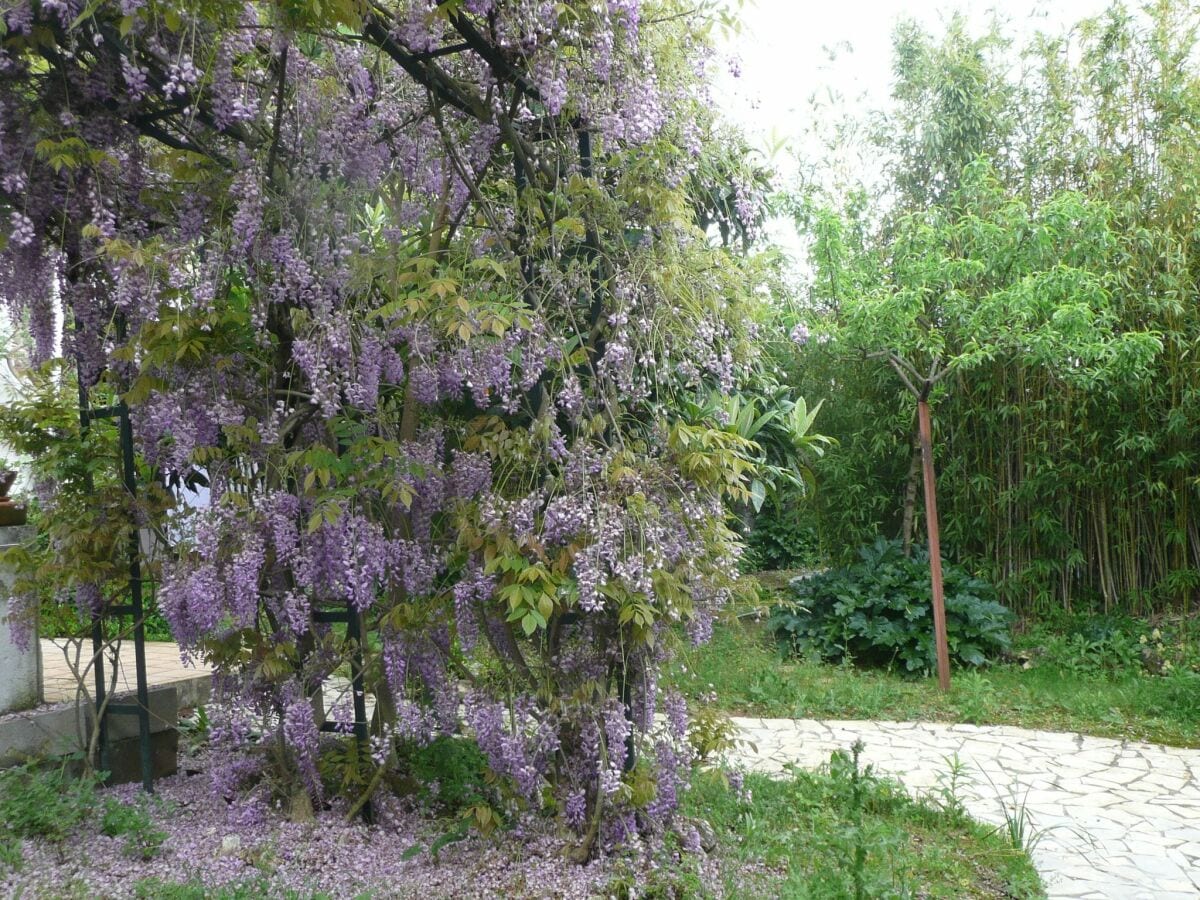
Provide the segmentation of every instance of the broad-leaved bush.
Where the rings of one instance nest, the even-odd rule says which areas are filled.
[[[891,667],[912,674],[929,673],[936,665],[928,553],[918,547],[906,558],[900,543],[881,540],[859,550],[859,561],[849,567],[832,569],[792,580],[788,598],[773,609],[769,625],[783,646],[793,652],[814,654],[829,661],[849,661],[859,665]],[[996,659],[1010,648],[1012,613],[995,600],[994,588],[957,565],[942,561],[949,650],[952,662],[976,668]]]

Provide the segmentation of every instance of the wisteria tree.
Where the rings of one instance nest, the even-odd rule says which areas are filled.
[[[161,575],[160,602],[182,647],[213,662],[246,706],[281,723],[271,744],[308,798],[341,790],[356,803],[378,787],[401,747],[468,729],[486,754],[511,804],[555,815],[579,836],[578,855],[668,823],[694,749],[682,699],[659,692],[655,677],[679,632],[704,641],[714,613],[735,589],[737,542],[726,526],[725,501],[744,500],[755,448],[714,421],[677,414],[681,400],[734,389],[747,344],[744,312],[756,263],[706,240],[697,219],[745,237],[758,214],[753,184],[705,185],[702,173],[738,171],[704,141],[714,127],[704,81],[716,11],[665,0],[331,0],[303,3],[23,0],[0,19],[0,207],[9,226],[0,241],[0,297],[31,330],[44,384],[61,387],[77,372],[85,394],[119,394],[130,404],[142,471],[162,487],[134,509],[118,489],[88,495],[77,454],[41,456],[42,523],[58,537],[25,559],[24,590],[49,586],[96,614],[120,595],[111,551],[133,527],[157,527],[173,549]],[[360,648],[375,705],[371,758],[332,769],[320,751],[320,710],[319,686]],[[87,440],[63,417],[20,432],[26,450]],[[173,508],[167,487],[203,483],[211,490],[207,509]],[[327,607],[361,615],[363,639],[317,621]]]

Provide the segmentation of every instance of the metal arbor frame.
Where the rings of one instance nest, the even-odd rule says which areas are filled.
[[[111,749],[108,732],[108,716],[113,715],[134,716],[138,719],[139,753],[142,787],[147,792],[153,792],[153,767],[145,650],[143,578],[141,568],[140,532],[134,527],[128,539],[128,602],[109,606],[102,605],[91,614],[91,632],[95,691],[93,707],[98,738],[96,766],[103,771],[111,771]],[[113,703],[107,693],[104,656],[106,642],[104,626],[111,618],[132,618],[136,679],[135,702]],[[128,406],[122,398],[112,405],[100,408],[92,408],[81,368],[78,373],[79,412],[81,432],[86,435],[95,421],[114,419],[118,430],[123,485],[132,503],[137,497],[137,482],[132,429]],[[125,322],[119,316],[116,323],[118,339],[124,339]],[[119,665],[120,653],[119,646],[114,654],[114,668]],[[95,488],[89,473],[87,487],[91,492]]]
[[[313,622],[326,624],[345,623],[348,637],[354,644],[351,660],[351,685],[354,715],[352,730],[358,750],[358,763],[362,763],[369,751],[369,725],[366,715],[364,665],[362,646],[364,638],[363,616],[347,601],[345,608],[325,609],[314,609],[312,614]],[[374,824],[374,809],[369,795],[363,802],[360,812],[366,824]],[[327,733],[342,733],[340,723],[325,720],[320,724],[320,731]]]

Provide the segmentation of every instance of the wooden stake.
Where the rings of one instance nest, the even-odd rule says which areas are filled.
[[[923,397],[918,397],[918,411],[921,452],[923,462],[924,490],[930,563],[937,671],[939,687],[943,692],[950,689],[950,670],[940,551],[939,524],[936,502],[935,474],[932,447],[931,417],[927,400]]]

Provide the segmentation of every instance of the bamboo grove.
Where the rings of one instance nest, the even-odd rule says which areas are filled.
[[[1197,12],[1187,4],[1163,2],[1136,15],[1118,6],[1060,36],[1041,35],[1017,47],[997,28],[979,38],[953,19],[942,38],[902,25],[895,36],[893,114],[873,119],[864,148],[891,160],[880,187],[828,183],[804,190],[796,209],[811,238],[812,285],[801,312],[830,338],[811,342],[795,361],[798,386],[808,397],[834,396],[820,425],[841,447],[816,466],[820,489],[809,513],[835,557],[883,534],[909,532],[918,474],[913,455],[914,403],[891,370],[846,338],[855,328],[847,297],[902,295],[914,221],[946,225],[943,266],[978,266],[957,280],[943,272],[920,289],[943,292],[931,321],[915,317],[919,353],[961,362],[933,392],[944,552],[978,565],[995,579],[1007,601],[1020,612],[1087,609],[1136,613],[1190,608],[1200,596],[1200,217],[1200,172],[1200,69],[1197,64]],[[1039,306],[1055,328],[1088,306],[1088,334],[1057,348],[1058,367],[1037,360],[1037,335],[998,320],[987,334],[962,330],[988,315],[983,295],[971,295],[982,271],[1005,273],[1004,292],[987,294],[1011,321],[1023,301]],[[864,306],[877,334],[888,306]],[[1112,365],[1132,337],[1140,349],[1122,365]],[[991,242],[985,262],[976,259],[977,237],[986,233]],[[1016,277],[1028,256],[1039,256],[1037,271]],[[1080,302],[1080,283],[1096,293],[1096,301]]]

